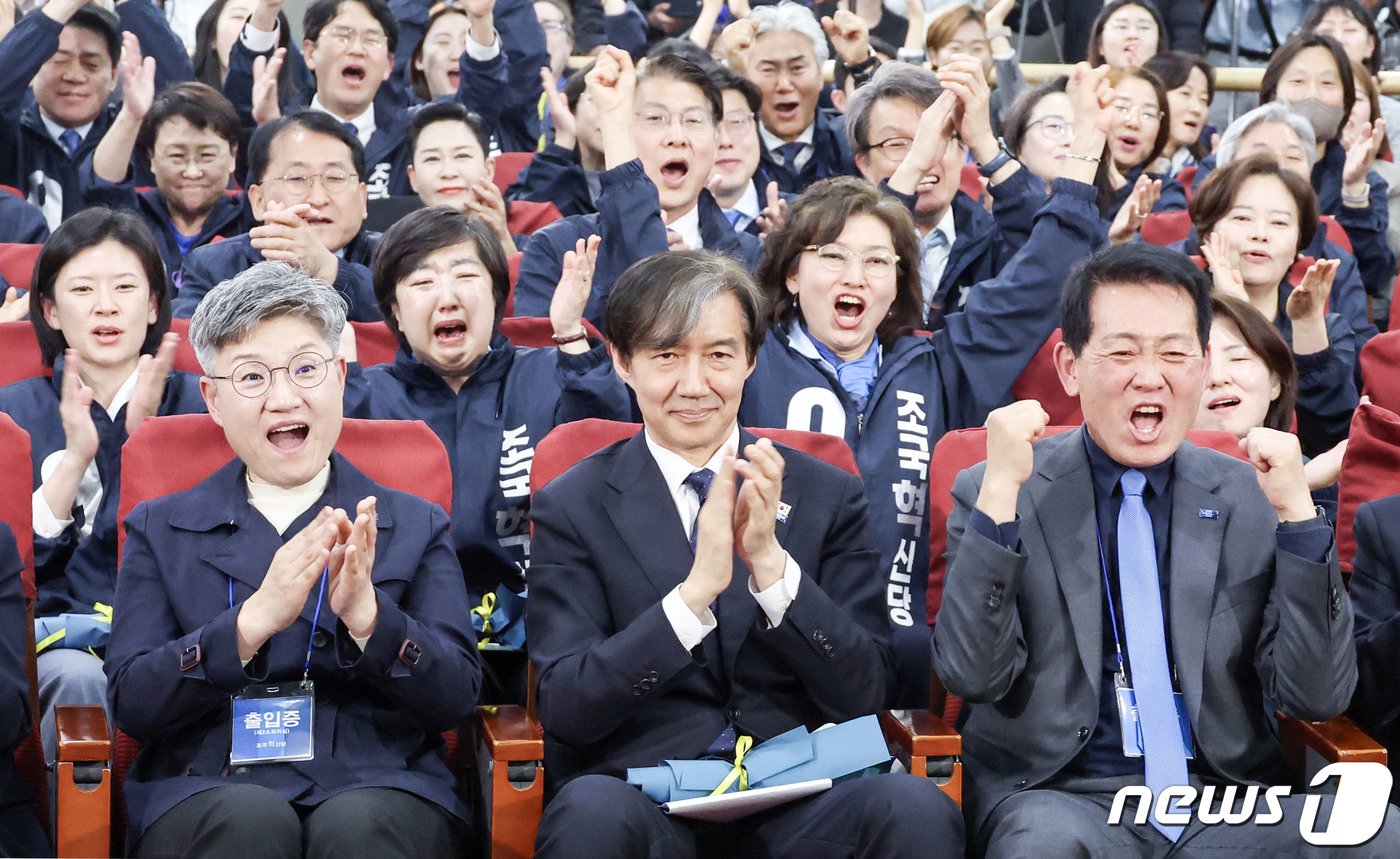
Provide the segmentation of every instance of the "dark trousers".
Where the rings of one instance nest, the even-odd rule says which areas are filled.
[[[1275,825],[1242,824],[1205,826],[1195,817],[1175,845],[1148,823],[1137,825],[1131,822],[1138,803],[1130,802],[1121,825],[1109,826],[1107,822],[1117,787],[1130,783],[1125,779],[1072,779],[1060,789],[1033,789],[1012,794],[998,805],[982,829],[980,854],[989,859],[1042,855],[1046,845],[1055,845],[1055,856],[1172,857],[1303,857],[1400,857],[1400,813],[1392,806],[1388,808],[1382,830],[1367,844],[1351,848],[1329,848],[1307,844],[1300,833],[1299,824],[1308,796],[1297,792],[1278,801],[1285,819]],[[1331,815],[1333,796],[1322,795],[1314,830],[1324,831]],[[1263,812],[1262,789],[1255,808]],[[1192,777],[1192,784],[1200,788],[1200,781]]]
[[[537,859],[556,857],[588,857],[678,859],[689,857],[800,857],[804,859],[845,859],[849,857],[947,857],[961,859],[965,851],[961,811],[932,782],[906,775],[886,775],[860,778],[838,784],[827,792],[728,824],[702,823],[666,815],[636,788],[613,776],[587,775],[567,783],[545,809],[536,841]]]
[[[294,806],[269,789],[254,785],[232,784],[194,794],[158,818],[142,836],[133,855],[145,857],[251,857],[299,859],[303,856],[330,859],[354,857],[448,857],[465,855],[468,842],[464,825],[444,809],[406,792],[387,788],[350,789],[308,809]]]

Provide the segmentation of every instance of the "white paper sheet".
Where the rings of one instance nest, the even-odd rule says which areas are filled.
[[[818,779],[791,784],[728,793],[717,796],[675,801],[659,805],[662,811],[672,815],[713,822],[729,822],[783,804],[820,793],[831,788],[833,782],[829,779]]]

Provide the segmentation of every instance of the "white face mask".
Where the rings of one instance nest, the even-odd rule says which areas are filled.
[[[1291,111],[1306,119],[1313,128],[1316,140],[1320,143],[1332,140],[1337,137],[1343,118],[1343,107],[1330,104],[1312,97],[1298,101],[1284,103]]]

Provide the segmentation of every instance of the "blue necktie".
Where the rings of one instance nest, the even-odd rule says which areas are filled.
[[[700,508],[704,505],[712,482],[715,476],[714,472],[707,468],[703,468],[691,473],[685,479],[682,484],[691,488],[698,495]],[[691,525],[689,536],[689,542],[693,553],[696,548],[698,529],[698,513]]]
[[[66,150],[68,155],[72,156],[81,144],[82,138],[74,129],[67,129],[60,134],[59,140]]]
[[[802,152],[806,144],[799,142],[793,142],[780,145],[775,149],[777,153],[782,159],[784,166],[792,170],[797,170],[796,160]]]
[[[356,124],[346,121],[348,122],[343,122],[344,127],[348,130],[350,134],[358,139],[358,130]]]
[[[1142,734],[1146,784],[1155,797],[1169,787],[1188,784],[1185,747],[1177,714],[1167,652],[1155,542],[1151,521],[1143,499],[1146,477],[1137,470],[1127,470],[1120,479],[1124,495],[1118,517],[1118,570],[1128,659]],[[1185,827],[1161,825],[1153,816],[1152,825],[1175,843]]]
[[[739,230],[738,224],[739,220],[744,217],[743,213],[736,209],[724,209],[723,212],[732,227]]]

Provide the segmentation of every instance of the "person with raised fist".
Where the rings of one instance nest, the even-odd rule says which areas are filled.
[[[1053,357],[1066,392],[1080,397],[1085,421],[1079,429],[1046,438],[1047,414],[1034,400],[996,409],[987,419],[987,460],[957,476],[949,525],[949,569],[934,632],[934,666],[949,691],[973,705],[963,728],[964,760],[972,776],[964,804],[971,844],[988,857],[1032,855],[1048,843],[1067,854],[1148,856],[1174,851],[1261,850],[1277,855],[1308,855],[1297,825],[1309,796],[1285,796],[1281,825],[1206,826],[1194,799],[1209,785],[1292,784],[1269,717],[1274,708],[1303,720],[1322,721],[1345,710],[1357,679],[1351,607],[1338,565],[1331,525],[1313,504],[1296,436],[1257,426],[1238,441],[1245,461],[1186,441],[1201,401],[1211,356],[1211,282],[1187,257],[1166,248],[1130,243],[1110,246],[1079,266],[1066,283],[1061,305],[1063,335]],[[1154,800],[1146,822],[1107,823],[1116,793],[1146,788]],[[1390,826],[1357,855],[1394,856],[1400,827]]]

